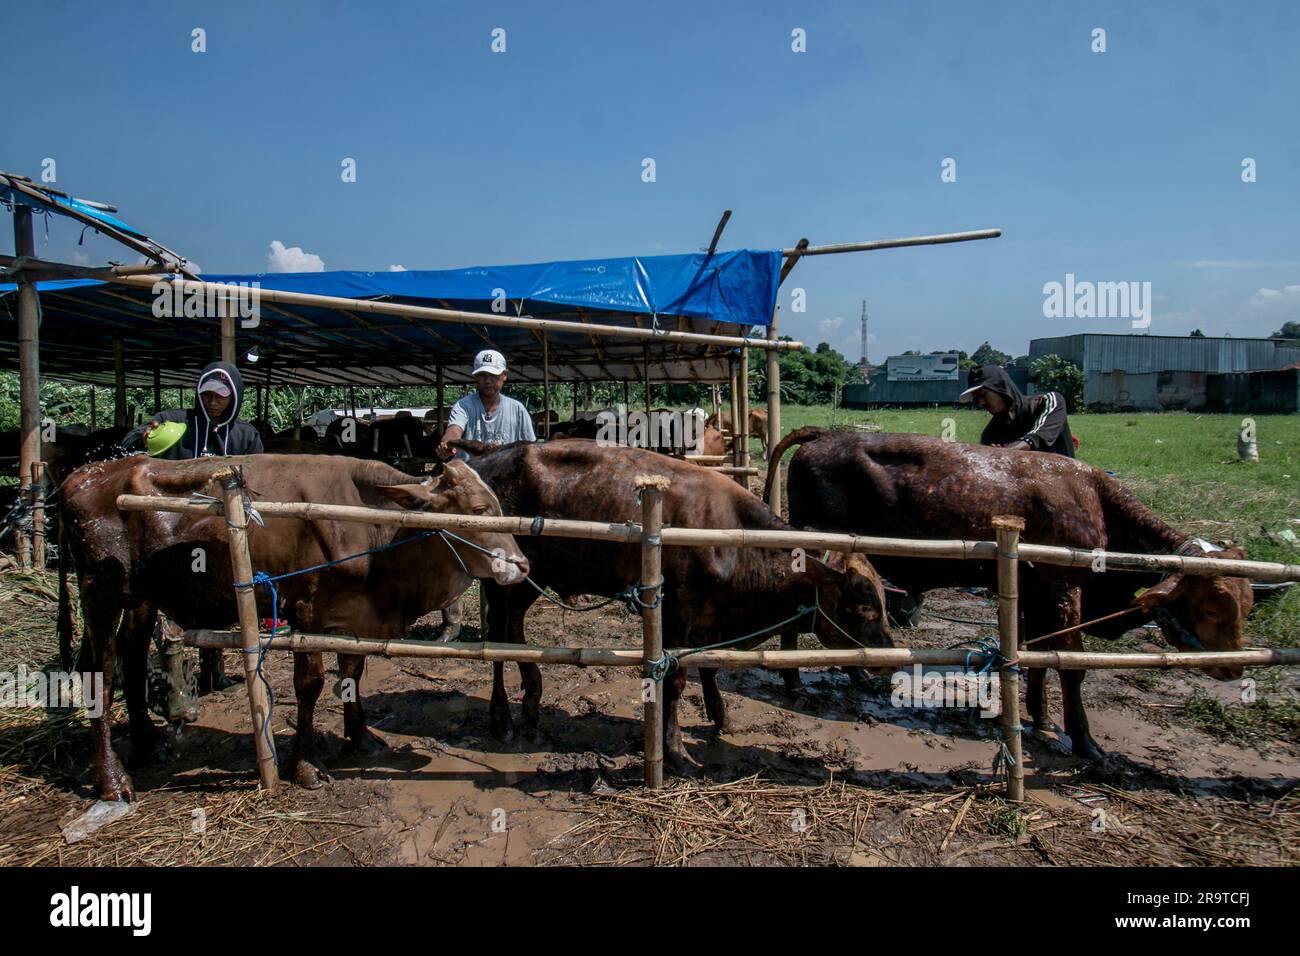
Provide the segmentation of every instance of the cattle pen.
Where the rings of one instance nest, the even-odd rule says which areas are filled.
[[[1248,649],[1220,652],[1103,653],[1023,650],[1018,632],[1018,566],[1021,561],[1090,569],[1095,573],[1144,571],[1209,576],[1250,576],[1261,581],[1300,581],[1300,565],[1244,560],[1083,550],[1019,542],[1024,522],[1013,516],[994,519],[995,540],[918,540],[813,532],[662,527],[662,507],[667,478],[643,475],[635,480],[642,505],[642,523],[615,524],[554,518],[457,515],[299,502],[250,502],[238,472],[232,468],[220,473],[222,499],[121,495],[116,502],[121,510],[226,516],[239,606],[239,631],[190,631],[186,643],[205,648],[241,648],[261,785],[274,792],[279,782],[266,726],[270,714],[260,674],[261,661],[270,649],[300,652],[643,668],[642,688],[646,785],[653,788],[663,785],[663,702],[657,688],[668,670],[689,654],[694,666],[713,668],[792,668],[825,666],[980,665],[1001,674],[1001,737],[994,765],[1005,767],[1007,799],[1017,803],[1024,800],[1019,683],[1021,668],[1069,670],[1287,666],[1300,665],[1300,649]],[[354,522],[444,532],[485,532],[566,537],[639,545],[642,552],[641,581],[636,584],[643,621],[642,648],[531,648],[517,644],[481,642],[446,646],[410,640],[369,640],[352,636],[261,633],[252,588],[257,581],[247,541],[247,522],[252,515]],[[998,584],[998,641],[971,649],[858,648],[785,651],[663,648],[659,608],[663,582],[659,578],[659,556],[663,547],[707,547],[826,550],[877,555],[996,561]]]

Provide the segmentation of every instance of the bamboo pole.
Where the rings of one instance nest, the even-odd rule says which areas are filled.
[[[645,781],[647,787],[658,790],[663,784],[664,721],[663,700],[663,682],[653,677],[653,666],[663,656],[662,623],[662,608],[658,599],[662,591],[663,577],[661,561],[662,551],[661,537],[663,496],[670,486],[670,479],[663,476],[638,475],[634,483],[641,497],[642,511],[640,598],[642,603],[643,643],[643,681],[650,681],[643,693],[645,745]]]
[[[35,284],[30,281],[21,281],[18,286],[18,329],[20,396],[19,503],[30,503],[29,495],[33,500],[37,490],[32,486],[24,487],[41,456],[40,423],[39,301]],[[16,202],[13,206],[14,251],[18,257],[35,257],[32,209]],[[15,531],[16,556],[20,567],[31,567],[33,542],[21,525]]]
[[[794,247],[782,250],[782,254],[788,258],[815,255],[835,254],[934,244],[943,244],[1001,237],[1001,229],[986,229],[973,231],[851,243],[834,244],[819,246]]]
[[[236,351],[235,316],[229,312],[224,298],[218,297],[221,331],[221,361],[235,365],[236,361]]]
[[[999,671],[1000,677],[1002,710],[1001,717],[1003,743],[1007,751],[1007,799],[1013,802],[1023,802],[1024,790],[1020,711],[1019,706],[1018,613],[1019,534],[1025,527],[1024,519],[1016,516],[997,516],[992,521],[997,536],[998,556],[998,624],[1001,654],[1004,661]]]
[[[45,502],[42,477],[44,463],[38,460],[31,465],[31,480],[33,515],[33,527],[32,542],[33,564],[36,570],[44,570],[46,564]]]
[[[550,374],[549,351],[549,338],[544,332],[542,336],[543,356],[543,437],[549,441],[551,432],[550,413]]]
[[[740,417],[734,423],[737,433],[740,450],[738,466],[742,468],[750,468],[749,401],[749,348],[742,348],[740,352],[739,383]],[[740,474],[736,474],[737,481],[744,487],[748,488],[747,478]]]
[[[970,560],[997,560],[997,546],[995,541],[921,540],[785,530],[665,528],[661,534],[665,547],[709,547],[828,550],[847,553]],[[1212,576],[1244,576],[1263,581],[1300,581],[1300,565],[1245,560],[1085,551],[1061,547],[1019,544],[1020,560],[1068,567],[1089,567],[1098,556],[1104,557],[1108,570],[1135,570]],[[344,521],[417,528],[501,532],[520,535],[531,534],[532,517],[495,517],[421,512],[299,502],[258,502],[258,509],[263,515]],[[635,523],[609,523],[547,518],[541,535],[638,543],[641,530]],[[177,497],[125,495],[116,498],[118,509],[201,514],[221,513],[221,504]]]
[[[768,502],[769,509],[776,515],[780,516],[782,490],[779,463],[774,464],[770,459],[771,451],[780,441],[780,419],[781,413],[779,351],[768,349],[766,353],[767,365],[767,397],[768,425],[766,446],[767,450],[767,469],[773,472]],[[776,339],[778,334],[779,304],[774,311],[767,335],[769,339]]]
[[[154,409],[156,414],[162,411],[162,395],[159,365],[155,363],[153,370],[153,387]],[[259,409],[260,407],[260,393],[259,395]]]
[[[150,274],[157,273],[159,266],[155,262],[102,267],[91,267],[21,256],[0,255],[0,265],[14,272],[24,272],[33,273],[28,277],[18,277],[35,281],[48,281],[78,278],[104,280],[115,276]]]
[[[481,326],[496,326],[530,330],[664,342],[700,344],[728,347],[750,346],[795,351],[804,349],[803,343],[790,341],[774,343],[761,339],[664,330],[633,326],[617,326],[489,313],[459,311],[365,299],[355,299],[260,288],[257,293],[258,301],[321,308],[357,313],[389,315]],[[108,279],[113,283],[149,289],[158,281],[180,283],[184,295],[202,293],[214,282],[174,279],[158,276],[122,276]],[[218,292],[226,287],[217,285]]]
[[[116,334],[113,338],[114,377],[114,424],[120,428],[129,424],[128,417],[125,378],[124,343],[122,336]]]
[[[277,791],[279,781],[269,729],[266,725],[270,718],[270,705],[266,686],[258,672],[259,644],[260,637],[255,594],[252,587],[243,587],[236,590],[246,689],[248,694],[260,783],[268,793]],[[249,546],[241,476],[233,469],[227,469],[215,476],[220,481],[227,527],[229,531],[232,570],[235,582],[253,582],[253,571]]]
[[[545,647],[509,643],[473,642],[446,644],[406,639],[375,639],[293,632],[262,636],[269,649],[305,653],[340,653],[348,655],[513,662],[610,667],[645,667],[645,647],[605,648]],[[690,666],[724,669],[752,668],[787,669],[839,666],[900,667],[915,664],[938,666],[982,665],[986,659],[981,653],[962,649],[924,648],[868,648],[835,650],[825,649],[791,651],[718,649],[693,653],[686,659]],[[1198,669],[1208,667],[1300,666],[1300,649],[1282,649],[1246,649],[1228,652],[1088,652],[1022,651],[1019,655],[1020,666],[1064,670]],[[186,645],[202,648],[242,648],[242,634],[237,631],[196,630],[185,633]],[[687,649],[670,647],[669,653],[679,654]]]
[[[97,404],[96,397],[97,389],[93,384],[89,387],[90,429],[92,433],[98,429],[97,422]]]
[[[442,364],[438,363],[435,368],[436,394],[436,407],[438,438],[442,441],[442,424],[446,410],[445,403],[445,390],[444,369]]]
[[[736,468],[741,467],[740,454],[740,441],[736,431],[739,418],[739,376],[737,360],[733,356],[729,364],[729,384],[730,390],[729,401],[730,409],[732,446],[731,450],[732,466]],[[738,483],[743,479],[737,478]]]

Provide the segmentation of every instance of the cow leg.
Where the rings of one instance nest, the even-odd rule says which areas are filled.
[[[337,658],[340,676],[340,682],[344,689],[344,733],[357,753],[368,755],[379,753],[387,749],[387,744],[381,737],[368,728],[361,698],[360,684],[365,668],[366,657],[359,655],[349,655],[339,654]]]
[[[324,674],[323,655],[319,653],[294,653],[294,684],[298,707],[298,724],[293,743],[293,777],[296,784],[306,789],[317,789],[330,779],[329,775],[317,761],[314,725],[314,708],[324,686]]]
[[[679,775],[685,775],[699,765],[686,753],[682,740],[678,716],[678,703],[685,689],[687,678],[685,668],[679,666],[659,684],[663,697],[664,755],[665,763],[672,772]]]
[[[120,602],[121,587],[99,587],[92,583],[81,591],[85,635],[81,667],[88,672],[98,674],[98,686],[92,710],[99,715],[90,717],[93,753],[93,776],[100,799],[108,801],[133,800],[135,796],[134,785],[112,748],[110,712],[116,663],[115,639],[121,615]]]
[[[1046,682],[1046,670],[1042,668],[1027,668],[1026,705],[1035,730],[1041,732],[1049,730],[1049,716],[1047,707]]]
[[[200,650],[200,673],[198,681],[198,690],[202,693],[207,693],[221,691],[233,686],[235,682],[227,677],[225,670],[223,650],[215,648]]]
[[[793,698],[802,695],[805,689],[798,668],[785,668],[780,671],[784,684],[784,688],[787,695]],[[780,649],[784,651],[797,650],[798,634],[782,634],[780,640]]]
[[[707,716],[711,719],[718,734],[724,734],[732,732],[727,720],[726,706],[717,684],[715,668],[699,668],[699,674]]]
[[[119,652],[123,660],[123,680],[132,744],[129,766],[138,767],[170,759],[171,753],[164,736],[155,728],[149,712],[147,697],[148,667],[148,653],[158,614],[152,606],[145,605],[124,614],[120,632]]]
[[[482,579],[480,583],[480,599],[488,602],[488,641],[506,643],[512,615],[510,594],[504,587]],[[510,712],[509,701],[504,684],[504,661],[493,661],[493,684],[489,705],[489,727],[493,737],[504,742],[512,741],[514,737],[513,723]]]

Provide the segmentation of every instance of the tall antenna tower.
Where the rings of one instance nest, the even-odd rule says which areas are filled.
[[[859,364],[864,367],[868,365],[868,315],[865,299],[862,303],[861,328],[861,359]]]

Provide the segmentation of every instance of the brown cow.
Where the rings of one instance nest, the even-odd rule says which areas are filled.
[[[447,513],[501,515],[500,505],[486,484],[463,463],[451,463],[437,480],[421,482],[383,464],[346,458],[259,455],[174,461],[136,457],[85,466],[67,479],[61,504],[66,561],[61,562],[60,639],[70,657],[71,620],[67,602],[67,570],[75,566],[84,620],[81,671],[102,672],[105,694],[110,694],[116,663],[115,634],[124,611],[133,618],[124,643],[124,681],[133,742],[133,763],[153,757],[156,739],[145,701],[145,661],[152,622],[140,609],[157,608],[183,628],[223,628],[237,617],[224,516],[118,511],[115,500],[119,494],[155,495],[220,494],[213,475],[232,466],[239,467],[250,490],[268,500],[392,507],[394,502]],[[279,616],[296,630],[383,639],[402,637],[413,620],[454,600],[478,576],[509,584],[527,573],[527,565],[509,534],[466,533],[462,537],[504,557],[504,561],[440,534],[430,536],[394,527],[310,519],[267,517],[264,527],[250,526],[249,541],[254,570],[279,575],[401,542],[409,543],[278,582]],[[298,699],[298,719],[293,750],[293,780],[310,789],[321,785],[322,775],[314,764],[313,710],[324,683],[322,654],[295,654],[294,681]],[[134,787],[111,748],[106,705],[102,716],[92,720],[95,783],[102,799],[132,799]],[[383,744],[367,727],[358,695],[344,706],[346,736],[358,750],[374,750]],[[365,657],[338,655],[340,677],[360,684]],[[266,588],[256,588],[260,618],[273,612]]]
[[[768,412],[764,409],[751,409],[748,414],[749,426],[749,437],[760,439],[764,457],[768,457],[768,433],[769,425]],[[705,423],[706,427],[710,425],[727,434],[731,434],[731,412],[724,410],[707,418]]]
[[[834,555],[827,564],[809,555],[799,571],[787,550],[670,547],[663,550],[663,641],[666,648],[711,644],[760,631],[819,604],[825,613],[805,616],[785,625],[790,633],[813,631],[827,647],[891,646],[880,581],[863,555]],[[541,445],[515,444],[469,461],[494,489],[507,515],[565,517],[613,523],[640,522],[642,514],[633,480],[639,475],[659,475],[672,480],[664,499],[663,524],[674,527],[775,530],[788,528],[756,497],[722,475],[687,462],[646,451],[576,440]],[[565,597],[582,594],[613,596],[640,579],[640,545],[541,536],[518,539],[534,570],[533,580]],[[539,593],[532,587],[500,588],[488,585],[489,623],[492,640],[525,643],[524,616]],[[678,764],[686,762],[675,707],[687,681],[684,666],[665,679],[666,749]],[[524,692],[522,714],[526,733],[536,733],[542,680],[535,664],[519,664]],[[507,738],[512,732],[510,713],[503,685],[503,666],[496,663],[490,713],[494,732]],[[700,669],[707,713],[719,731],[725,730],[725,710],[712,670]],[[751,648],[782,631],[774,630],[731,647]]]
[[[1026,520],[1023,538],[1028,543],[1124,552],[1204,554],[1200,545],[1164,524],[1118,481],[1086,463],[1059,455],[962,444],[914,434],[839,432],[812,427],[796,429],[776,446],[770,466],[769,485],[787,447],[803,444],[791,461],[787,484],[792,525],[868,535],[930,539],[987,539],[995,515],[1017,515]],[[1249,582],[1245,578],[1115,572],[1095,575],[1092,570],[1020,563],[1020,594],[1026,639],[1044,635],[1135,606],[1140,611],[1085,629],[1096,637],[1114,638],[1154,617],[1168,642],[1178,650],[1234,650],[1242,647],[1245,620],[1254,603]],[[880,557],[872,559],[883,576],[916,597],[934,587],[996,586],[996,567],[993,561]],[[1081,692],[1084,670],[1060,670],[1066,731],[1076,754],[1096,760],[1102,756],[1090,734]],[[1039,730],[1047,727],[1044,670],[1030,670],[1026,698],[1029,712]],[[1038,649],[1082,650],[1082,635],[1077,632],[1039,644]],[[1205,668],[1217,680],[1238,680],[1241,668]],[[1245,558],[1240,548],[1224,548],[1209,555],[1218,558]]]

